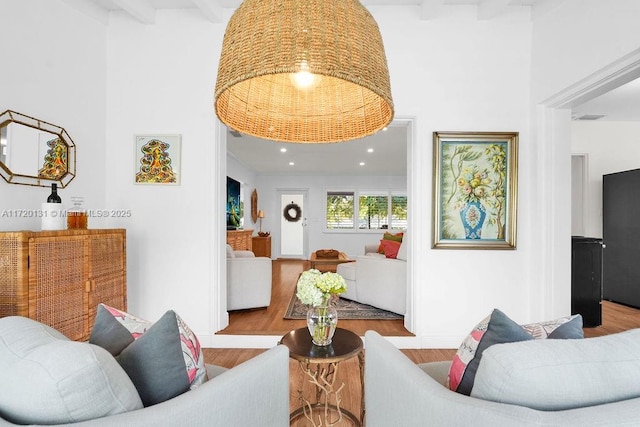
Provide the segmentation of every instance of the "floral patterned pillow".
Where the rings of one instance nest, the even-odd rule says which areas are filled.
[[[100,303],[89,342],[103,347],[113,355],[127,373],[136,387],[145,406],[149,406],[172,398],[205,382],[207,377],[203,353],[197,338],[181,318],[172,310],[167,311],[159,320],[153,323]]]

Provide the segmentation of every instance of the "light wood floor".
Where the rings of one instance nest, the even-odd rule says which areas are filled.
[[[256,335],[283,335],[292,330],[306,326],[306,321],[285,319],[283,317],[295,288],[299,275],[305,270],[310,268],[309,262],[300,260],[273,260],[272,289],[271,305],[267,308],[230,312],[229,326],[217,333],[239,335],[249,334]],[[402,320],[347,320],[339,319],[340,327],[350,330],[362,336],[366,330],[374,330],[385,336],[412,336],[410,332],[406,330]]]
[[[231,313],[229,327],[220,333],[239,334],[281,334],[306,325],[305,320],[283,320],[282,316],[287,305],[299,273],[309,266],[299,261],[274,261],[274,286],[271,306],[267,309]],[[603,323],[601,327],[584,329],[585,338],[606,335],[640,327],[640,310],[605,301],[602,305],[603,309]],[[362,391],[356,357],[340,364],[336,378],[339,383],[344,382],[342,393],[342,406],[357,414],[360,410],[360,398]],[[265,349],[204,349],[205,361],[209,363],[231,368],[261,353]],[[401,321],[356,321],[340,320],[340,326],[362,335],[366,330],[373,329],[384,335],[411,335],[404,327]],[[402,349],[403,353],[416,363],[447,360],[451,360],[457,349]],[[298,393],[299,384],[303,384],[305,380],[298,362],[290,359],[290,397],[291,411],[299,406]],[[347,422],[337,425],[351,425]],[[300,422],[295,425],[306,425]]]

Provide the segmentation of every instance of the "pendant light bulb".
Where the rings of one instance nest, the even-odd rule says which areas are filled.
[[[300,71],[299,71],[291,75],[293,85],[300,90],[305,90],[309,89],[317,84],[319,77],[309,71],[308,63],[304,59],[300,65]]]

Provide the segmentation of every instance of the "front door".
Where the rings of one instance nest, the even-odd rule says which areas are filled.
[[[305,207],[307,196],[307,190],[297,190],[295,191],[281,191],[280,198],[280,217],[280,256],[284,258],[307,258],[307,225]]]

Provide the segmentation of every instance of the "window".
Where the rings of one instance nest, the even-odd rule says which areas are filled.
[[[391,221],[390,228],[397,229],[407,229],[407,196],[405,195],[396,194],[391,196]]]
[[[361,229],[389,229],[389,210],[388,195],[372,194],[360,194],[359,199],[359,208],[358,227]]]
[[[354,231],[361,230],[407,229],[407,194],[384,191],[370,192],[340,191],[326,191],[326,230],[350,230]]]
[[[326,228],[330,230],[353,229],[354,225],[354,192],[327,192],[326,215]]]

